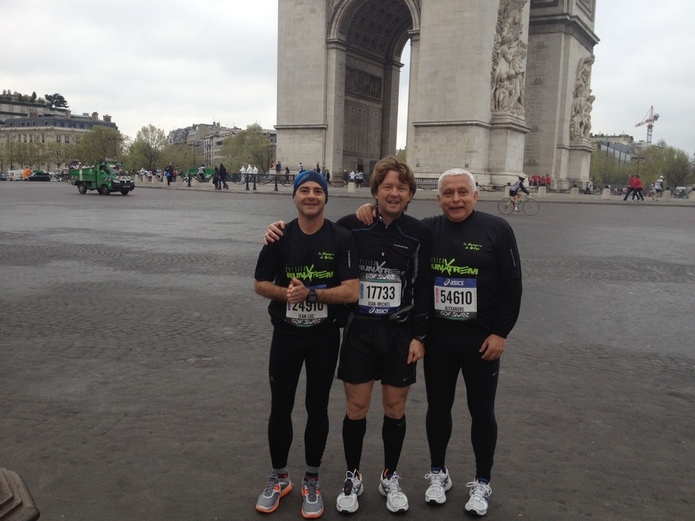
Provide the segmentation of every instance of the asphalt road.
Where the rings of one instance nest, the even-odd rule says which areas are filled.
[[[138,189],[130,196],[79,195],[74,187],[60,183],[0,183],[0,466],[21,473],[45,520],[261,520],[253,507],[270,468],[265,432],[268,409],[267,356],[271,330],[264,300],[252,292],[252,275],[265,226],[277,218],[292,218],[295,210],[287,194]],[[518,239],[524,274],[524,297],[520,320],[507,343],[498,395],[499,436],[489,520],[695,520],[695,352],[693,348],[695,269],[695,208],[661,205],[615,204],[590,205],[543,201],[538,216],[510,215]],[[425,399],[423,378],[410,391],[407,438],[399,469],[411,506],[408,518],[422,520],[464,517],[463,507],[474,470],[463,384],[459,386],[447,463],[455,484],[444,506],[432,509],[423,502],[429,461],[424,429]],[[376,485],[382,463],[380,406],[377,393],[370,415],[362,467],[366,487],[356,519],[390,519]],[[327,520],[340,518],[333,506],[345,473],[340,430],[345,405],[340,382],[336,381],[331,398],[331,432],[321,475]],[[289,466],[298,483],[303,473],[303,388],[295,406],[295,439]],[[274,520],[301,519],[298,486],[272,515]],[[331,195],[326,214],[334,218],[352,211],[367,196],[344,198]],[[432,199],[413,201],[408,212],[421,218],[439,211]],[[496,213],[495,201],[480,201],[477,209]]]

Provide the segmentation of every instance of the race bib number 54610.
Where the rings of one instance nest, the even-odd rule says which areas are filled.
[[[438,317],[454,320],[471,320],[476,318],[477,314],[477,280],[468,278],[435,277],[434,294],[434,307],[435,313]]]

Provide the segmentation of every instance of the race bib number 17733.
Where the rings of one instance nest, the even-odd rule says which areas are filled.
[[[360,278],[360,288],[358,306],[359,313],[380,316],[384,316],[396,312],[400,306],[401,302],[401,283],[400,276],[396,274],[368,274],[363,274]]]

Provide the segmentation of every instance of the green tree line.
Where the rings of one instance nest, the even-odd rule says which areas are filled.
[[[118,159],[130,170],[153,170],[162,169],[170,162],[178,169],[185,172],[192,168],[196,168],[205,162],[201,145],[169,144],[164,131],[150,124],[141,128],[134,139],[128,138],[115,129],[104,126],[98,126],[80,135],[79,143],[48,143],[8,141],[0,135],[0,171],[30,167],[34,169],[41,168],[57,171],[62,170],[69,163],[77,161],[88,165],[100,158]],[[241,165],[251,164],[258,167],[260,172],[268,171],[275,156],[275,149],[259,124],[251,124],[245,129],[227,137],[223,141],[221,151],[223,157],[215,158],[215,162],[225,163],[229,172],[237,171]],[[205,164],[206,168],[216,166],[212,164]]]
[[[35,169],[47,167],[51,170],[60,170],[74,160],[88,165],[100,157],[119,158],[129,169],[138,170],[142,168],[149,170],[163,169],[169,161],[180,171],[196,168],[205,162],[202,147],[183,144],[169,144],[164,131],[150,124],[141,128],[133,140],[114,129],[103,126],[97,126],[81,135],[78,143],[25,143],[5,140],[0,134],[0,171],[28,166]],[[684,151],[667,145],[664,141],[646,148],[628,162],[621,160],[605,150],[595,150],[591,158],[590,176],[595,186],[626,185],[630,175],[640,175],[645,187],[663,175],[670,189],[695,183],[695,161]],[[274,148],[259,124],[253,124],[223,140],[220,157],[215,160],[224,163],[230,172],[238,171],[241,166],[250,164],[257,167],[260,172],[268,171],[275,156]],[[205,164],[211,168],[217,165]]]
[[[662,140],[656,144],[641,150],[638,155],[633,155],[631,161],[621,160],[610,152],[597,149],[592,154],[590,170],[590,176],[596,187],[609,185],[613,186],[628,185],[629,175],[639,175],[645,188],[654,183],[657,178],[663,176],[666,182],[665,186],[669,189],[674,189],[678,186],[686,186],[695,183],[695,159],[689,157],[685,151],[669,146]]]

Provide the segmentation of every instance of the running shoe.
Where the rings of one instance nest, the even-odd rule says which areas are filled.
[[[337,510],[342,513],[355,513],[359,507],[358,497],[362,494],[363,490],[361,473],[356,470],[352,471],[347,471],[343,489],[338,496],[336,502]]]
[[[270,513],[276,510],[279,505],[280,498],[281,498],[288,494],[292,489],[292,484],[289,478],[289,474],[282,478],[273,472],[269,477],[265,488],[262,494],[259,495],[256,506],[256,510],[263,513]]]
[[[303,517],[306,519],[312,519],[319,518],[323,513],[324,509],[323,502],[321,497],[319,481],[318,479],[305,476],[302,485],[302,495],[303,499],[301,512]]]
[[[442,504],[446,502],[446,493],[452,486],[452,482],[446,468],[445,468],[434,471],[434,470],[424,476],[428,479],[430,484],[425,493],[425,499],[428,504]]]
[[[406,512],[409,508],[407,496],[403,492],[400,487],[400,478],[395,471],[390,478],[387,478],[382,475],[379,486],[379,492],[387,498],[386,505],[388,510],[394,513],[399,513]]]
[[[489,498],[492,493],[492,490],[489,484],[483,483],[477,479],[472,482],[468,482],[466,486],[470,488],[470,493],[469,491],[470,498],[465,506],[465,510],[468,512],[474,513],[480,516],[484,516],[488,512]]]

